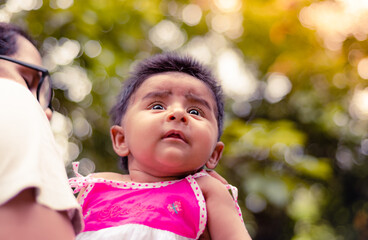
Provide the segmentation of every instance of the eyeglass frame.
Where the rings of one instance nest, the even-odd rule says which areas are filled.
[[[50,80],[49,85],[50,83],[50,91],[51,89],[49,104],[48,102],[47,108],[50,108],[52,111],[52,105],[53,91],[51,85],[51,77],[48,70],[45,68],[29,63],[27,63],[23,61],[17,60],[8,56],[4,55],[0,55],[0,59],[1,59],[15,63],[23,66],[37,71],[42,73],[39,81],[37,87],[37,99],[40,103],[40,90],[45,78],[48,76]],[[27,87],[29,88],[28,82],[26,80]]]

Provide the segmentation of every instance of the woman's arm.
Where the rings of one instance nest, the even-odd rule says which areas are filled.
[[[234,201],[226,187],[226,186],[219,181],[211,177],[200,177],[197,181],[203,193],[206,200],[207,212],[208,216],[207,222],[210,238],[214,240],[218,239],[221,240],[225,239],[229,240],[234,239],[238,240],[243,239],[251,239],[240,216],[236,209]]]
[[[46,240],[50,239],[57,240],[73,240],[75,236],[72,224],[66,214],[66,211],[61,212],[51,209],[36,202],[35,197],[35,191],[32,187],[24,190],[6,203],[0,206],[0,239],[29,239]]]

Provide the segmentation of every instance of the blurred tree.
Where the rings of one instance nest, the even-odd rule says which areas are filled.
[[[158,52],[175,50],[189,53],[213,67],[227,94],[226,127],[223,138],[227,148],[217,171],[239,188],[239,200],[247,227],[254,239],[367,239],[368,217],[368,137],[368,94],[367,81],[368,77],[367,4],[363,1],[259,0],[194,0],[190,1],[126,0],[105,1],[91,0],[76,1],[70,0],[9,0],[0,2],[0,20],[13,22],[28,29],[39,41],[45,64],[53,74],[56,95],[54,100],[55,112],[52,124],[56,138],[64,153],[66,165],[75,160],[83,160],[85,171],[121,171],[110,144],[108,112],[122,83],[136,62]]]

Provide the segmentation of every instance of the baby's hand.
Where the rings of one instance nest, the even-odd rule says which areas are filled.
[[[227,180],[220,175],[215,171],[214,170],[206,169],[207,173],[212,177],[213,177],[218,180],[224,184],[228,184]]]

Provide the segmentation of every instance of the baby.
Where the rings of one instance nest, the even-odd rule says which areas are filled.
[[[190,57],[167,52],[145,60],[140,63],[125,84],[111,113],[114,125],[110,132],[114,150],[122,158],[123,164],[129,171],[128,175],[113,173],[96,173],[83,178],[78,174],[77,178],[69,179],[76,192],[81,190],[78,199],[83,209],[85,224],[85,230],[76,239],[199,239],[204,232],[212,239],[250,239],[241,217],[239,208],[225,185],[207,174],[204,168],[214,169],[222,154],[225,145],[219,140],[222,132],[224,107],[221,87],[217,83],[209,70]]]

